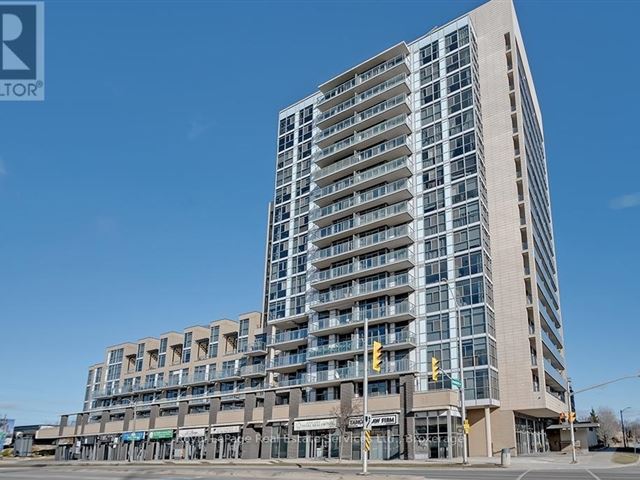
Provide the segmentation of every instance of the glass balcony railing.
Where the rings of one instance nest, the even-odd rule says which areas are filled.
[[[349,340],[337,343],[311,347],[307,351],[307,358],[312,358],[324,356],[328,356],[345,353],[355,352],[363,350],[364,342],[364,338],[358,338],[354,340]],[[370,349],[375,341],[379,342],[386,346],[397,345],[405,343],[411,343],[415,344],[415,334],[407,330],[401,330],[396,332],[377,336],[370,336],[367,343]]]
[[[308,338],[308,331],[306,327],[301,329],[293,330],[281,332],[275,334],[268,337],[267,343],[270,345],[287,342]]]
[[[408,118],[406,114],[402,114],[391,119],[380,123],[361,132],[355,134],[331,145],[321,150],[316,157],[316,161],[319,161],[325,158],[343,150],[360,142],[368,139],[392,129],[400,125],[405,124]]]
[[[317,271],[311,275],[310,279],[312,283],[320,281],[326,281],[352,274],[358,272],[368,270],[382,266],[396,263],[405,260],[413,259],[413,251],[407,247],[384,254],[380,255],[326,270]]]
[[[320,179],[347,168],[364,160],[372,158],[394,148],[407,144],[407,139],[406,134],[393,139],[366,149],[357,154],[343,159],[337,162],[331,164],[313,173],[312,177],[316,180]]]
[[[363,226],[400,214],[413,212],[413,207],[411,202],[407,201],[402,202],[377,209],[362,215],[355,215],[351,218],[342,221],[338,223],[329,225],[329,226],[313,230],[309,233],[309,241],[314,241],[325,238],[347,231],[356,227]]]
[[[544,371],[554,379],[557,383],[566,388],[566,381],[562,374],[561,374],[559,370],[554,367],[549,360],[545,359],[544,362]]]
[[[306,378],[305,383],[317,383],[331,381],[339,381],[349,379],[362,378],[365,369],[361,363],[354,364],[356,365],[330,370],[321,371],[306,374]],[[396,373],[403,373],[415,371],[414,363],[407,359],[388,362],[383,362],[380,372],[375,372],[370,366],[369,371],[369,376],[386,375]]]
[[[248,365],[242,367],[240,371],[240,374],[244,376],[248,375],[261,374],[265,374],[266,372],[266,365],[262,363],[258,364]]]
[[[342,288],[325,292],[314,292],[311,296],[310,305],[330,303],[344,299],[381,291],[396,287],[403,286],[415,287],[413,275],[407,272],[403,273],[397,274],[370,281],[365,282]]]
[[[311,261],[330,258],[335,256],[354,251],[358,249],[376,245],[403,236],[414,237],[414,232],[413,228],[410,224],[406,224],[390,228],[371,234],[359,237],[354,241],[350,241],[340,244],[316,250],[310,253],[310,257]]]
[[[299,364],[304,364],[306,361],[306,352],[302,353],[290,355],[283,355],[275,356],[272,361],[270,367],[275,368],[289,366]]]

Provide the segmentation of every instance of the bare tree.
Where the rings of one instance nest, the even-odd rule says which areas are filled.
[[[635,420],[626,425],[625,425],[629,440],[633,441],[634,439],[637,440],[635,441],[640,440],[640,420]]]
[[[598,436],[600,440],[604,445],[609,446],[610,442],[614,440],[621,430],[621,426],[617,416],[611,408],[607,407],[599,407],[596,413],[598,420],[600,426],[598,430]]]
[[[350,419],[362,415],[360,405],[349,401],[347,406],[334,407],[331,411],[331,416],[336,417],[336,429],[340,436],[341,444],[342,446],[342,442],[350,442],[351,440],[350,436],[351,430],[349,427],[349,423]],[[342,448],[340,448],[339,460],[342,460]]]

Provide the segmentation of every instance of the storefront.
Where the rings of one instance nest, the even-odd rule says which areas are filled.
[[[333,458],[338,459],[340,455],[340,435],[337,429],[337,418],[328,418],[330,419],[308,420],[302,420],[294,422],[294,431],[297,435],[298,445],[298,458]]]
[[[81,443],[79,459],[84,460],[97,460],[97,442],[95,436],[89,436],[81,438]]]
[[[548,452],[550,449],[546,431],[547,422],[537,419],[521,416],[515,416],[515,423],[516,435],[517,455],[524,455]]]
[[[174,433],[172,429],[164,429],[160,430],[149,431],[149,442],[147,448],[152,452],[147,454],[147,458],[150,458],[154,460],[166,460],[171,458],[174,444],[174,440],[173,439]]]
[[[72,460],[74,457],[73,453],[74,445],[74,438],[61,438],[57,441],[56,454],[56,460]]]
[[[178,437],[177,448],[175,448],[173,458],[178,459],[192,460],[203,459],[205,456],[205,434],[206,430],[203,426],[202,428],[192,428],[180,429],[178,432]]]
[[[135,432],[126,432],[121,435],[120,439],[121,441],[117,449],[118,451],[118,460],[126,460],[131,459],[135,461],[140,461],[144,460],[145,432],[141,431],[137,431]]]
[[[371,449],[369,455],[369,459],[382,460],[398,459],[400,451],[399,416],[396,412],[393,414],[372,415],[371,438]],[[363,420],[362,416],[349,418],[348,426],[351,439],[352,451],[352,460],[361,460],[361,440]]]
[[[241,435],[242,425],[219,425],[211,427],[210,438],[213,458],[220,459],[236,459],[241,457],[242,449],[242,437]]]
[[[460,418],[460,414],[457,410],[439,410],[420,412],[416,412],[414,416],[415,422],[415,434],[413,437],[414,444],[415,459],[449,459],[457,457],[461,455],[463,438]]]

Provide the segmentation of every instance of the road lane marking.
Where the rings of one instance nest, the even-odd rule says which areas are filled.
[[[598,476],[594,474],[591,470],[585,469],[585,471],[591,475],[595,480],[601,480]]]
[[[524,472],[516,479],[518,480],[522,480],[525,475],[531,471],[532,470],[528,470]]]

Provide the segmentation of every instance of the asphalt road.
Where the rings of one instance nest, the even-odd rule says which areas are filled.
[[[260,480],[264,479],[289,480],[354,480],[361,477],[356,476],[358,469],[353,467],[300,467],[259,466],[243,467],[239,465],[233,466],[196,466],[180,467],[161,465],[157,466],[53,466],[38,467],[28,466],[0,468],[0,479],[5,480],[150,480],[195,480],[215,478],[217,480]],[[372,468],[370,478],[377,480],[391,477],[395,479],[458,480],[640,480],[640,466],[603,469],[586,469],[577,467],[572,469],[532,470],[489,468],[466,469],[427,467],[429,468],[403,467],[386,468],[382,467]]]

